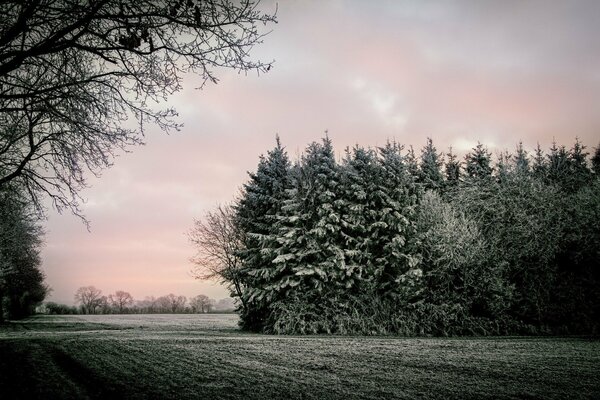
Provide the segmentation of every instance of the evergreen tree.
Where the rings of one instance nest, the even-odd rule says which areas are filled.
[[[567,186],[567,181],[571,178],[569,177],[570,171],[570,163],[568,151],[564,145],[559,147],[557,145],[555,141],[553,141],[550,152],[547,156],[548,160],[547,179],[551,182],[559,185],[563,188]]]
[[[339,286],[346,286],[346,269],[344,253],[340,245],[341,239],[341,215],[338,200],[339,173],[330,139],[326,137],[321,144],[315,142],[309,145],[295,176],[293,189],[289,190],[283,206],[272,233],[262,238],[262,252],[272,259],[271,265],[265,265],[252,272],[256,276],[261,277],[261,285],[255,285],[248,293],[250,301],[259,300],[272,304],[282,300],[298,301],[298,297],[307,302],[317,302],[326,290],[335,293]]]
[[[376,190],[376,179],[380,173],[375,153],[371,150],[356,146],[351,151],[348,149],[340,171],[340,197],[337,203],[345,209],[341,216],[341,227],[342,243],[346,264],[348,269],[347,274],[354,277],[354,282],[349,283],[352,290],[356,293],[370,289],[365,284],[373,281],[373,270],[369,229],[371,220],[376,219],[373,208],[373,195]]]
[[[411,145],[408,150],[406,156],[404,156],[404,163],[408,172],[414,179],[414,180],[418,180],[419,174],[419,168],[417,159],[412,145]]]
[[[539,143],[537,143],[535,154],[533,160],[532,170],[533,174],[536,178],[545,180],[547,175],[547,171],[548,167],[547,168],[546,158],[543,152]]]
[[[465,156],[466,170],[467,176],[471,178],[485,179],[491,177],[492,172],[491,161],[491,155],[487,149],[479,141],[477,146]]]
[[[453,152],[451,146],[446,154],[447,158],[445,165],[445,173],[446,185],[450,187],[456,187],[459,182],[461,169],[460,164],[457,157]]]
[[[600,143],[595,149],[594,154],[591,160],[592,164],[592,169],[596,176],[596,177],[600,177]]]
[[[368,229],[369,235],[372,241],[370,254],[377,269],[378,282],[377,286],[380,293],[395,296],[402,301],[407,301],[412,297],[417,287],[421,271],[419,267],[420,257],[415,247],[416,231],[415,221],[417,207],[422,191],[415,183],[414,166],[414,153],[411,148],[404,158],[401,153],[402,146],[388,143],[385,147],[381,148],[379,161],[381,170],[377,180],[378,190],[373,192],[372,214],[377,216],[371,223]]]
[[[277,136],[275,148],[267,153],[267,157],[261,156],[256,173],[250,173],[250,181],[244,185],[242,194],[236,205],[236,222],[243,233],[244,244],[245,250],[239,255],[243,265],[241,281],[245,287],[252,288],[262,284],[261,276],[255,272],[271,266],[273,260],[272,256],[262,251],[262,242],[264,237],[273,234],[274,226],[281,211],[286,194],[291,185],[290,176],[290,161]],[[242,310],[242,324],[249,329],[260,329],[266,312],[263,304],[245,302],[248,306],[249,310]]]
[[[442,155],[437,153],[437,150],[434,145],[431,138],[427,138],[427,144],[421,151],[421,155],[419,169],[418,180],[425,188],[439,191],[443,186],[443,176],[441,170],[443,164]]]
[[[499,152],[498,159],[496,166],[496,177],[499,182],[506,180],[508,176],[511,172],[511,165],[512,157],[507,151]]]
[[[514,161],[515,171],[519,174],[523,174],[527,175],[530,171],[529,158],[527,152],[523,148],[522,140],[520,141],[517,147],[515,156]]]
[[[568,191],[576,191],[583,187],[590,182],[591,176],[591,172],[587,163],[587,157],[590,153],[585,152],[586,147],[576,138],[575,144],[569,152],[569,159],[570,163],[569,167],[570,171],[567,187]]]

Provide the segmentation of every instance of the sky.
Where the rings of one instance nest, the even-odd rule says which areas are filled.
[[[94,285],[106,294],[125,289],[137,299],[174,293],[191,297],[201,293],[217,299],[229,296],[226,288],[216,282],[194,280],[190,260],[195,251],[186,238],[194,220],[218,205],[232,200],[257,164],[260,155],[273,148],[277,133],[292,159],[297,158],[310,142],[321,139],[327,131],[338,152],[350,145],[379,146],[392,139],[420,150],[429,136],[440,152],[451,146],[462,155],[481,141],[494,153],[514,149],[519,140],[531,151],[538,143],[546,150],[554,140],[570,147],[577,136],[591,150],[600,143],[600,1],[329,1],[280,1],[277,5],[278,24],[268,27],[273,31],[251,53],[252,58],[275,62],[270,72],[261,76],[217,69],[219,83],[197,90],[199,78],[186,75],[183,90],[170,99],[168,105],[176,107],[183,130],[167,135],[154,128],[147,129],[146,145],[120,155],[99,179],[89,175],[90,187],[81,193],[86,200],[82,210],[91,223],[90,232],[75,216],[50,210],[42,259],[47,282],[53,290],[47,300],[70,304],[78,287]],[[275,2],[262,1],[261,9],[275,10]]]

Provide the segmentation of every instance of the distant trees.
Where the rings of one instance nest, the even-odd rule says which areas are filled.
[[[95,314],[97,309],[100,307],[103,301],[102,298],[102,291],[98,289],[94,286],[87,286],[83,287],[80,287],[75,294],[74,298],[76,303],[80,304],[81,307],[84,314]]]
[[[115,310],[119,313],[123,313],[127,308],[133,304],[134,300],[130,293],[118,289],[115,293],[108,296],[108,304]]]
[[[584,145],[577,140],[571,148],[554,144],[546,155],[539,146],[531,156],[520,143],[514,152],[502,152],[495,158],[481,142],[466,154],[462,163],[450,149],[445,162],[429,138],[418,161],[414,151],[392,142],[376,150],[358,146],[348,150],[340,163],[336,161],[331,141],[327,137],[320,143],[311,143],[298,161],[291,165],[278,139],[275,149],[262,158],[235,205],[235,215],[229,219],[239,228],[243,247],[236,249],[241,291],[235,294],[242,300],[241,326],[246,329],[282,333],[351,332],[364,334],[387,333],[444,335],[563,332],[584,333],[597,332],[600,312],[600,231],[596,222],[600,219],[600,179],[595,168],[598,149],[590,162]]]
[[[53,302],[46,302],[42,308],[41,312],[51,315],[60,315],[77,314],[78,310],[75,306],[70,306]]]
[[[203,313],[210,312],[214,309],[215,305],[215,301],[207,296],[205,295],[198,295],[190,299],[190,305],[192,312],[197,313]]]
[[[108,296],[103,296],[102,291],[93,286],[86,286],[78,289],[75,295],[76,304],[79,304],[79,308],[53,302],[46,302],[37,312],[52,314],[127,314],[131,313],[140,314],[169,313],[200,313],[223,312],[233,312],[236,307],[235,301],[229,297],[218,301],[201,294],[189,299],[182,295],[170,294],[158,297],[150,296],[140,300],[136,301],[129,292],[119,290]]]

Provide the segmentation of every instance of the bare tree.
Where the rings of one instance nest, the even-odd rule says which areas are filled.
[[[171,302],[168,296],[161,296],[156,299],[155,305],[155,309],[157,312],[164,313],[169,313],[171,309]]]
[[[242,307],[246,307],[242,294],[243,288],[240,277],[241,262],[238,255],[243,248],[242,232],[235,223],[235,211],[231,205],[219,205],[215,211],[206,213],[203,220],[194,220],[194,226],[187,236],[196,249],[197,253],[191,260],[195,265],[193,273],[197,279],[217,279],[223,283],[227,284],[233,296],[240,299]]]
[[[101,293],[102,291],[93,286],[87,286],[85,287],[80,287],[77,291],[75,295],[75,301],[81,304],[84,313],[94,314],[97,308],[101,305],[103,301]]]
[[[181,0],[165,1],[143,0],[46,1],[40,0],[8,0],[0,2],[0,132],[0,187],[14,180],[23,186],[39,210],[42,196],[49,196],[58,210],[67,208],[78,214],[79,190],[86,185],[84,174],[86,170],[96,174],[111,165],[115,152],[142,143],[145,125],[151,123],[166,131],[181,127],[174,119],[176,111],[172,109],[156,109],[159,103],[181,89],[182,75],[188,72],[197,74],[206,82],[218,82],[214,70],[218,68],[231,68],[245,72],[249,71],[266,72],[273,63],[250,60],[248,51],[264,37],[258,26],[275,22],[275,15],[258,11],[258,0]]]
[[[202,294],[194,297],[190,300],[190,305],[194,313],[204,313],[212,311],[215,305],[215,301],[207,296]]]
[[[120,314],[122,314],[125,309],[133,304],[134,300],[130,293],[123,291],[119,290],[114,293],[108,296],[108,301],[111,306],[114,310]]]
[[[182,312],[184,311],[187,300],[186,296],[178,296],[172,293],[165,296],[162,296],[157,299],[157,303],[159,306],[162,312],[173,313]]]

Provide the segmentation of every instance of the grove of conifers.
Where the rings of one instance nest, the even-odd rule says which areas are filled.
[[[598,333],[600,312],[600,148],[590,157],[578,139],[571,148],[555,144],[545,152],[539,147],[530,153],[520,143],[514,151],[493,155],[480,143],[463,158],[438,152],[430,138],[419,154],[394,142],[375,149],[357,146],[336,157],[329,137],[310,144],[299,159],[291,162],[280,142],[258,162],[258,166],[227,214],[233,227],[234,262],[216,271],[239,300],[242,327],[249,330],[277,333],[329,333],[427,335],[473,335],[572,333]]]

